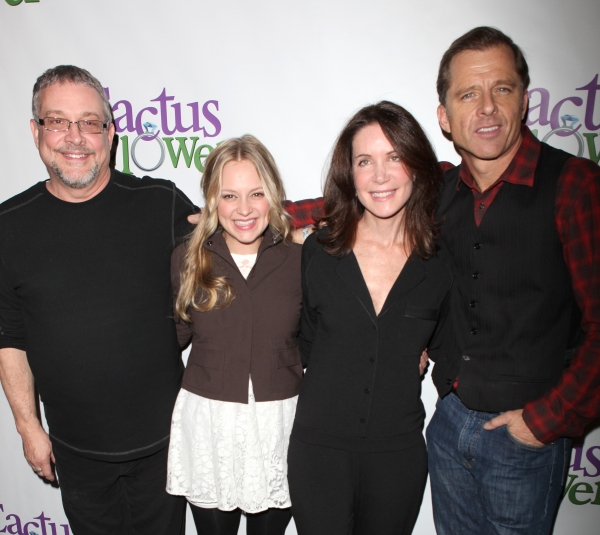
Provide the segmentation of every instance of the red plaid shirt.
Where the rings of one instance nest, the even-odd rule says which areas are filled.
[[[582,313],[581,327],[584,333],[584,340],[577,350],[570,365],[564,372],[559,382],[543,397],[527,404],[523,411],[523,419],[538,440],[547,443],[564,436],[581,436],[589,423],[600,416],[600,168],[590,160],[579,158],[571,158],[565,164],[559,178],[555,204],[555,221],[558,234],[563,246],[563,254],[571,275],[574,296]],[[479,192],[467,166],[461,165],[458,181],[462,180],[473,192],[475,221],[479,224],[504,182],[532,186],[534,174],[540,151],[540,143],[527,128],[522,128],[523,141],[511,164],[494,184],[483,193]],[[322,214],[322,199],[313,199],[285,205],[297,227],[303,227],[313,223],[313,217]],[[444,170],[451,168],[451,164],[443,161],[442,166]]]
[[[316,219],[320,218],[323,214],[323,198],[322,197],[315,199],[308,199],[297,201],[285,201],[284,206],[285,210],[289,213],[293,220],[292,225],[296,228],[303,228],[314,224]]]

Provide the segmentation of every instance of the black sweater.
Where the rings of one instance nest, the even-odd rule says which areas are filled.
[[[190,231],[185,216],[194,210],[193,204],[171,182],[146,178],[141,179],[112,171],[109,184],[96,197],[81,203],[65,202],[51,195],[43,181],[0,205],[0,346],[25,350],[44,406],[51,437],[81,455],[93,458],[123,460],[147,455],[167,444],[170,427],[170,416],[183,371],[172,315],[170,284],[170,256],[178,238]]]
[[[358,452],[394,451],[410,447],[422,442],[424,411],[420,396],[419,360],[422,351],[432,343],[438,320],[445,317],[446,299],[453,283],[450,269],[436,256],[425,262],[414,254],[410,257],[392,288],[380,313],[376,315],[369,292],[354,253],[340,259],[329,255],[317,241],[315,233],[308,238],[303,248],[302,265],[303,303],[300,337],[301,352],[307,371],[302,383],[293,431],[294,438],[309,443]]]

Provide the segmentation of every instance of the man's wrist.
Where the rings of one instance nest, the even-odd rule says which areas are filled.
[[[45,433],[40,421],[35,415],[30,418],[25,418],[15,422],[17,431],[22,438],[25,438],[38,433],[41,432]]]

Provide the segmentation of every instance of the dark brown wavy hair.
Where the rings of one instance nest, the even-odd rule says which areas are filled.
[[[324,188],[324,217],[319,220],[319,225],[328,227],[328,232],[320,233],[319,240],[331,255],[343,257],[350,253],[355,243],[358,223],[364,212],[364,208],[357,198],[353,170],[352,142],[357,132],[368,125],[377,123],[396,152],[413,180],[413,191],[404,209],[404,239],[408,253],[414,252],[425,260],[435,253],[435,236],[437,225],[433,217],[437,204],[442,182],[442,174],[434,151],[424,131],[412,115],[398,104],[383,100],[377,104],[364,107],[353,116],[342,131],[335,144]]]

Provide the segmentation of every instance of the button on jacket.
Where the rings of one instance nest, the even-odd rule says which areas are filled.
[[[255,398],[257,402],[287,399],[299,393],[302,370],[301,358],[297,338],[301,307],[301,284],[300,271],[301,245],[286,242],[274,237],[268,228],[258,250],[257,260],[246,280],[239,271],[220,232],[210,237],[202,246],[212,253],[212,270],[215,275],[228,277],[235,290],[235,297],[228,307],[207,312],[190,311],[192,323],[188,324],[179,319],[177,323],[178,340],[183,348],[191,339],[192,345],[181,388],[206,398],[230,402],[247,403],[249,376],[251,376]],[[187,243],[175,249],[172,259],[172,280],[175,297],[180,285],[180,267]]]
[[[376,315],[369,292],[354,254],[339,258],[329,255],[317,241],[315,232],[304,244],[302,263],[303,283],[303,307],[300,338],[303,361],[307,368],[298,403],[293,436],[305,442],[358,451],[390,451],[412,446],[422,441],[424,410],[420,397],[421,383],[419,371],[419,356],[425,348],[436,343],[438,320],[445,317],[446,299],[453,283],[450,269],[436,256],[426,261],[412,254],[393,286],[380,313]]]

